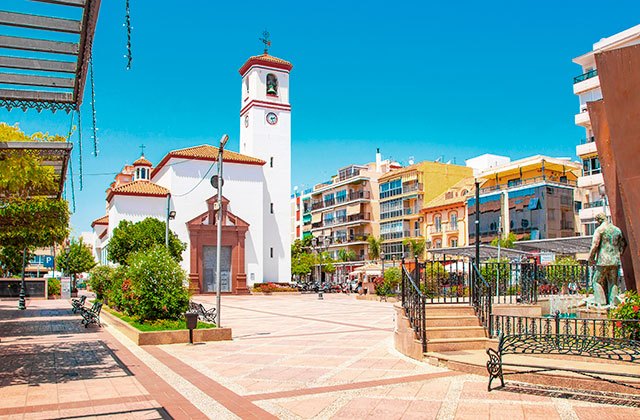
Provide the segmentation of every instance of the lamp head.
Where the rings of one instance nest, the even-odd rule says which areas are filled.
[[[173,210],[169,212],[169,219],[171,220],[175,219],[176,213],[177,212]]]
[[[229,138],[230,137],[226,134],[224,134],[220,140],[220,149],[224,149],[225,146]]]

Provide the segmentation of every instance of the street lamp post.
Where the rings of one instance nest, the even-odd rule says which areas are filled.
[[[26,296],[25,271],[26,263],[26,257],[27,249],[26,246],[23,250],[23,260],[22,267],[21,284],[19,293],[18,310],[26,310],[26,304],[25,300]]]
[[[224,148],[229,138],[228,134],[224,134],[220,140],[219,146],[218,161],[217,195],[217,205],[218,209],[217,226],[216,265],[216,306],[217,326],[221,327],[221,279],[221,259],[222,211],[222,197],[223,175],[223,156]]]
[[[167,207],[166,216],[165,237],[165,246],[168,251],[169,247],[169,221],[175,219],[176,213],[175,211],[171,211],[170,208],[170,201],[171,195],[169,192],[167,195]]]

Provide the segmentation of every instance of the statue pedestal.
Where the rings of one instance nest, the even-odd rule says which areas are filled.
[[[577,317],[582,319],[586,318],[591,319],[608,319],[608,309],[600,309],[600,310],[593,308],[589,309],[579,308],[576,311]]]

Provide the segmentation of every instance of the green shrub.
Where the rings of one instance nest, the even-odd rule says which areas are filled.
[[[126,278],[121,284],[122,300],[136,302],[131,308],[124,308],[126,312],[133,315],[141,321],[161,319],[179,319],[187,309],[189,298],[188,290],[183,284],[186,280],[186,274],[164,246],[157,245],[148,250],[138,252],[129,257]]]
[[[385,270],[384,275],[384,280],[392,290],[395,290],[401,281],[401,272],[400,268],[396,267],[392,267]]]
[[[61,284],[59,279],[55,278],[49,278],[47,284],[48,292],[48,296],[55,296],[53,295],[59,296],[61,293]]]
[[[125,298],[123,291],[123,284],[125,281],[126,271],[126,267],[120,266],[113,269],[110,276],[110,280],[106,281],[109,287],[105,289],[104,298],[108,305],[113,308],[131,315],[131,308],[135,305],[135,301],[131,301]]]
[[[609,312],[609,319],[617,319],[615,327],[617,336],[638,340],[640,339],[640,296],[637,292],[629,291],[625,295],[625,300]]]
[[[116,270],[112,267],[105,265],[99,265],[91,270],[90,275],[89,284],[97,299],[105,301],[106,304],[108,304],[107,294],[110,289],[113,282],[114,274]]]

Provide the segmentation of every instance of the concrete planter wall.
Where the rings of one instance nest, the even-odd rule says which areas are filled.
[[[108,312],[102,311],[100,315],[103,321],[107,321],[107,324],[116,328],[136,344],[141,346],[146,345],[189,343],[189,334],[188,330],[142,332]],[[210,329],[197,329],[193,331],[193,338],[194,342],[218,341],[232,340],[232,332],[231,328],[212,328]]]

